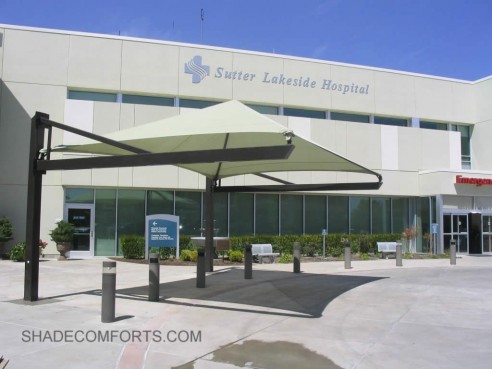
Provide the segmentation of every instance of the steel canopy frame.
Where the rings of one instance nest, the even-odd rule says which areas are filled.
[[[26,250],[24,296],[24,301],[38,301],[39,273],[39,251],[41,202],[42,186],[42,176],[49,170],[73,170],[82,169],[184,164],[283,159],[287,159],[296,147],[289,142],[285,145],[279,146],[248,147],[244,148],[200,150],[183,152],[154,153],[50,120],[48,114],[36,112],[31,121],[26,228]],[[205,205],[205,239],[206,271],[213,271],[213,226],[208,226],[213,224],[213,192],[276,192],[299,191],[356,190],[373,190],[381,188],[382,178],[379,174],[371,172],[378,178],[378,182],[314,184],[295,184],[260,173],[252,173],[264,178],[279,182],[279,185],[241,186],[221,186],[219,181],[213,178],[206,178]],[[127,151],[132,154],[124,155],[88,157],[84,158],[51,160],[51,136],[53,127],[101,142]],[[44,151],[45,134],[48,130],[47,147]]]

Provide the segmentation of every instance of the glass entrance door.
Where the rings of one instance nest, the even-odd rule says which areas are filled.
[[[483,239],[482,245],[483,249],[482,250],[483,253],[492,253],[492,215],[483,215],[482,218],[482,241]]]
[[[93,236],[94,234],[94,216],[93,205],[77,204],[66,204],[66,210],[65,212],[67,221],[75,225],[75,232],[70,253],[70,258],[86,258],[94,256]]]
[[[449,250],[451,238],[452,239],[456,240],[456,251],[459,253],[468,253],[468,219],[467,214],[444,214],[444,228],[443,226],[444,249],[447,253]]]

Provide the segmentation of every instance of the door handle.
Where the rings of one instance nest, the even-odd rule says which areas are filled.
[[[91,229],[90,233],[90,237],[93,238],[93,232]]]

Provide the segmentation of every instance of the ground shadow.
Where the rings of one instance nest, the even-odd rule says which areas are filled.
[[[313,318],[320,317],[328,304],[343,293],[367,283],[382,279],[381,277],[376,277],[341,275],[325,275],[305,273],[295,274],[291,272],[273,271],[254,271],[253,278],[248,280],[244,279],[244,270],[239,268],[230,268],[207,276],[206,283],[206,288],[196,288],[196,279],[190,279],[160,284],[160,303],[194,306],[208,308],[267,314]],[[147,300],[149,286],[140,286],[132,288],[120,289],[116,291],[119,298],[126,298]]]

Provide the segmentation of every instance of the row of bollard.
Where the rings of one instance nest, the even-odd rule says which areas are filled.
[[[116,261],[104,261],[102,275],[102,297],[101,322],[108,323],[115,321],[116,270]],[[159,301],[160,297],[160,259],[158,254],[149,254],[149,282],[148,301]],[[202,247],[198,249],[196,288],[205,288],[205,251]],[[252,266],[253,262],[252,249],[252,245],[246,245],[244,257],[244,279],[252,279]],[[293,242],[293,273],[301,273],[301,246],[299,242]],[[351,269],[351,249],[350,242],[346,241],[344,247],[345,251],[344,255],[345,269]],[[450,243],[450,265],[456,265],[456,242],[453,238]],[[402,259],[402,244],[397,242],[396,249],[396,266],[403,266]]]

